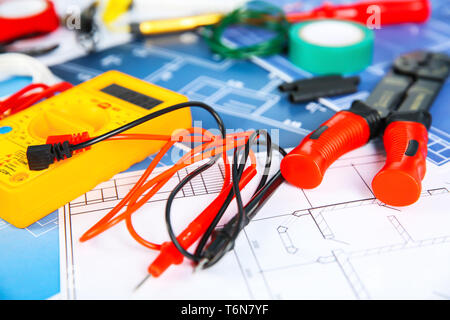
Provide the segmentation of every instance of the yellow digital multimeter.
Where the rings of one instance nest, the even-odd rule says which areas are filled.
[[[93,145],[89,151],[74,154],[70,160],[57,162],[44,171],[29,171],[26,154],[28,146],[44,144],[48,136],[88,132],[91,137],[97,136],[151,113],[169,106],[188,101],[185,96],[116,71],[109,71],[92,79],[36,104],[25,110],[0,121],[0,217],[18,228],[24,228],[115,175],[159,150],[164,142],[140,140],[122,140],[106,141]],[[183,108],[156,118],[130,129],[125,133],[139,133],[172,135],[176,130],[190,128],[192,121],[189,108]]]

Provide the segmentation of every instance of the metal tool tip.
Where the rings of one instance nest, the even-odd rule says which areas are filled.
[[[133,291],[135,292],[136,291],[150,278],[151,278],[151,274],[149,273],[143,278],[145,279],[141,280],[139,284],[135,287]]]
[[[200,260],[198,264],[197,264],[193,270],[193,274],[194,273],[198,270],[203,269],[203,266],[210,260],[206,258],[204,258]]]

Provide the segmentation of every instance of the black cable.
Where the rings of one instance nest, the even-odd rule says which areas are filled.
[[[113,136],[123,132],[152,119],[177,110],[188,107],[199,107],[209,112],[213,117],[217,123],[223,139],[226,139],[226,132],[224,122],[218,113],[211,107],[203,102],[195,101],[190,101],[171,106],[157,111],[140,118],[123,126],[106,133],[102,135],[84,142],[71,146],[73,150],[83,149],[94,144],[105,140]],[[221,154],[217,154],[206,163],[200,166],[186,176],[174,189],[169,196],[168,202],[172,203],[175,196],[184,186],[186,184],[192,179],[215,164],[216,160],[221,157]],[[192,259],[195,259],[190,253],[183,249],[176,239],[172,226],[169,221],[167,227],[171,239],[175,239],[174,244],[180,252]],[[171,220],[169,215],[168,219],[166,216],[166,222]]]
[[[196,176],[204,171],[213,165],[215,163],[210,161],[207,166],[204,165],[197,168],[182,179],[175,187],[170,194],[167,200],[165,215],[167,231],[171,240],[174,244],[177,249],[186,257],[192,260],[197,262],[199,260],[197,256],[192,254],[183,248],[177,239],[177,237],[173,229],[170,216],[171,212],[170,210],[173,202],[176,196],[181,189]]]
[[[249,156],[250,148],[255,142],[259,142],[261,140],[256,140],[262,133],[265,137],[266,152],[267,150],[265,169],[259,184],[255,191],[254,196],[263,188],[266,183],[269,173],[272,160],[272,151],[270,135],[264,130],[256,130],[249,138],[244,147],[244,154],[238,161],[238,154],[241,154],[242,147],[235,150],[233,159],[232,172],[233,179],[232,180],[233,187],[232,192],[236,199],[236,203],[238,208],[238,221],[237,226],[230,238],[233,239],[237,237],[239,232],[247,222],[247,217],[245,213],[244,206],[239,187],[239,183],[247,161]],[[207,240],[212,236],[216,229],[215,229],[220,219],[219,218],[215,224],[210,226],[203,236],[201,244],[203,245],[197,248],[196,254],[202,259],[207,259],[209,260],[213,257],[208,257],[204,249]],[[222,208],[224,212],[228,207],[230,201],[226,203],[225,202]],[[228,251],[229,249],[223,251]]]
[[[167,200],[166,207],[166,225],[170,239],[174,244],[175,246],[185,257],[197,262],[202,258],[201,253],[203,249],[215,228],[222,217],[224,213],[234,197],[234,193],[233,189],[229,192],[223,204],[211,223],[205,232],[200,240],[198,245],[193,255],[183,248],[177,239],[172,227],[171,222],[171,210],[172,204],[177,194],[189,181],[193,179],[197,175],[193,172],[186,176],[172,191],[169,196]],[[236,160],[233,165],[234,166],[238,165]],[[243,166],[240,168],[243,173]],[[249,148],[247,148],[246,152],[249,152]],[[254,133],[251,140],[253,141]],[[238,182],[240,179],[239,175]],[[233,181],[235,178],[233,176]]]
[[[260,207],[264,203],[260,202],[273,182],[266,183],[267,181],[272,161],[272,148],[278,148],[282,155],[286,154],[282,149],[272,143],[270,136],[265,130],[255,130],[247,140],[243,148],[242,147],[235,149],[232,167],[232,181],[233,187],[228,194],[223,204],[206,231],[203,235],[194,254],[190,253],[180,245],[173,230],[170,219],[170,209],[177,193],[191,180],[212,166],[223,155],[219,153],[211,158],[208,162],[200,166],[186,176],[170,193],[166,206],[166,224],[169,235],[176,248],[186,257],[197,262],[205,256],[204,249],[224,213],[235,195],[238,208],[238,213],[234,219],[232,224],[234,232],[229,237],[227,244],[233,244],[240,231],[248,224],[250,215],[256,204]],[[223,121],[218,113],[210,106],[202,102],[192,101],[174,105],[149,114],[99,136],[77,144],[70,144],[68,140],[63,143],[32,146],[27,149],[27,157],[29,164],[33,164],[36,170],[44,169],[54,162],[56,155],[58,160],[71,157],[74,151],[84,149],[114,136],[150,120],[171,112],[188,107],[199,107],[209,112],[217,122],[222,138],[226,139],[226,131]],[[265,170],[251,201],[244,208],[239,188],[239,184],[252,146],[256,143],[266,145],[267,152]],[[217,261],[229,250],[228,246],[214,253],[211,265]],[[262,144],[259,139],[261,135],[266,137]],[[240,157],[239,156],[244,148],[244,154]]]
[[[233,178],[232,183],[238,209],[238,214],[239,218],[235,236],[237,236],[237,234],[240,230],[242,225],[245,224],[246,216],[244,210],[244,205],[242,200],[241,193],[239,187],[239,182],[241,178],[246,163],[249,156],[250,147],[254,142],[257,137],[262,133],[265,137],[267,154],[266,159],[266,163],[263,175],[261,180],[257,188],[255,193],[259,191],[265,184],[267,180],[272,160],[272,152],[271,139],[269,134],[264,130],[256,130],[250,137],[245,146],[245,150],[244,154],[241,158],[238,171],[237,166],[233,165],[233,171],[232,169]],[[234,163],[238,164],[237,163],[238,159],[238,154],[241,150],[235,150],[234,157]]]
[[[239,213],[232,218],[223,228],[215,231],[214,239],[205,251],[204,255],[207,260],[202,266],[203,269],[211,267],[215,264],[230,250],[234,247],[234,243],[239,233],[259,211],[277,188],[284,180],[284,179],[279,170],[262,189],[256,192],[252,198],[244,208],[246,220],[244,224],[240,224],[239,220],[242,213]],[[287,154],[285,150],[278,146],[274,145],[271,148],[276,149],[284,156]]]
[[[218,125],[220,131],[223,138],[225,138],[226,134],[225,127],[223,121],[218,113],[210,106],[202,102],[196,101],[190,101],[188,102],[180,103],[154,112],[140,118],[115,129],[104,134],[81,143],[70,146],[72,151],[83,149],[93,145],[94,144],[105,140],[141,124],[158,117],[163,115],[183,108],[192,107],[198,107],[203,109],[209,112],[214,118]]]
[[[210,113],[217,123],[223,139],[226,137],[226,132],[224,122],[218,113],[211,107],[203,102],[195,101],[190,101],[171,106],[149,114],[99,136],[78,144],[70,145],[70,150],[73,151],[83,149],[105,140],[132,128],[146,122],[163,115],[183,108],[192,107],[198,107],[203,109]],[[190,180],[212,166],[221,155],[216,155],[206,163],[200,166],[186,176],[174,189],[170,194],[168,202],[172,203],[175,196]],[[169,221],[168,228],[168,232],[172,239],[175,239],[174,243],[178,250],[191,259],[195,259],[190,253],[183,249],[181,245],[176,241],[176,237]],[[170,215],[166,220],[170,221]]]
[[[202,237],[193,255],[183,248],[177,240],[170,221],[170,212],[171,206],[178,192],[191,180],[212,166],[221,156],[221,154],[217,154],[208,162],[200,166],[186,176],[172,191],[167,201],[166,208],[166,223],[168,232],[171,239],[174,244],[181,253],[188,258],[198,263],[204,256],[203,252],[207,242],[210,238],[224,213],[235,195],[238,206],[237,222],[234,228],[233,236],[231,235],[229,243],[233,243],[239,232],[249,222],[248,213],[250,209],[249,204],[253,208],[254,204],[262,198],[264,194],[260,192],[267,189],[272,184],[266,183],[272,160],[272,143],[269,134],[264,130],[256,130],[249,137],[244,147],[244,154],[239,159],[242,149],[242,147],[234,151],[234,162],[232,166],[233,173],[232,178],[233,187],[216,216]],[[77,144],[69,144],[67,148],[70,153],[77,150],[84,149],[97,143],[105,140],[155,118],[180,109],[190,107],[198,107],[203,109],[210,113],[217,123],[223,139],[227,136],[223,121],[218,113],[211,107],[203,102],[195,101],[190,101],[175,105],[156,111],[99,136]],[[243,173],[250,153],[250,149],[256,142],[260,143],[259,138],[262,134],[265,138],[264,143],[267,149],[265,171],[255,192],[252,199],[247,206],[244,207],[239,188],[239,182]],[[229,250],[222,250],[222,252],[217,253],[215,261]]]
[[[211,107],[203,102],[193,101],[180,103],[151,113],[99,136],[77,144],[71,144],[68,140],[56,143],[49,143],[42,145],[38,145],[28,146],[27,151],[27,161],[30,170],[37,171],[46,169],[56,161],[58,161],[72,157],[73,153],[78,150],[82,150],[97,143],[105,140],[132,128],[153,119],[163,115],[183,108],[194,107],[199,107],[209,112],[213,117],[217,123],[223,139],[226,137],[226,131],[223,121],[218,113]],[[220,155],[215,155],[211,161],[216,162]]]
[[[231,201],[232,201],[234,194],[233,190],[230,190],[223,204],[220,209],[200,240],[200,241],[194,254],[192,254],[183,248],[177,239],[172,227],[171,220],[171,210],[172,204],[176,196],[181,189],[191,180],[195,177],[197,172],[191,172],[173,189],[169,196],[167,200],[166,207],[166,212],[165,216],[166,220],[166,225],[169,236],[177,249],[186,257],[196,262],[198,262],[201,258],[200,253],[205,245],[210,235],[222,217],[228,206]]]
[[[201,266],[204,269],[211,267],[215,264],[229,251],[233,248],[236,238],[231,233],[236,231],[236,220],[237,216],[236,216],[231,220],[221,229],[217,230],[213,240],[205,252],[205,257],[207,257],[206,263]],[[256,205],[252,207],[252,210],[246,208],[247,216],[246,224],[238,231],[240,232],[256,214],[260,210],[276,189],[284,180],[279,170],[276,175],[272,177],[269,183],[256,195],[259,200],[257,201]]]
[[[223,204],[211,223],[201,238],[197,247],[193,254],[184,249],[178,241],[172,227],[170,217],[172,204],[178,192],[191,180],[200,172],[192,172],[181,181],[172,191],[167,201],[166,208],[166,224],[169,236],[177,249],[187,258],[197,262],[205,258],[204,251],[206,244],[215,230],[218,223],[231,202],[235,195],[238,206],[238,212],[237,217],[238,223],[234,225],[233,232],[228,243],[232,243],[242,229],[249,221],[249,213],[256,212],[255,205],[259,203],[262,206],[259,202],[267,192],[260,192],[263,190],[267,190],[274,185],[275,179],[271,179],[272,182],[266,183],[271,165],[272,161],[272,148],[279,149],[284,156],[286,152],[277,146],[272,144],[269,134],[264,130],[256,130],[249,138],[244,147],[244,154],[238,161],[238,155],[241,153],[242,147],[234,152],[233,171],[233,188],[228,194]],[[265,137],[265,143],[267,150],[265,169],[259,184],[250,202],[244,207],[240,196],[239,183],[249,155],[251,146],[256,142],[261,143],[259,139],[260,134]],[[230,249],[222,250],[222,253],[216,254],[215,257],[222,256]]]
[[[69,146],[71,151],[83,149],[105,140],[132,128],[146,122],[163,115],[183,108],[192,107],[198,107],[203,109],[210,113],[217,123],[223,139],[226,139],[226,131],[224,123],[219,114],[210,106],[202,102],[196,101],[188,101],[165,108],[149,114],[104,134],[81,143],[75,144]],[[221,155],[216,155],[206,163],[197,168],[183,179],[174,189],[174,190],[169,197],[170,203],[174,200],[170,196],[175,196],[183,187],[186,184],[192,179],[213,165]],[[189,252],[185,251],[178,242],[173,242],[184,255],[189,256]],[[169,223],[168,227],[169,235],[177,241],[170,223]]]
[[[233,185],[233,189],[229,193],[224,203],[212,222],[203,235],[197,247],[195,252],[196,260],[199,261],[203,256],[204,247],[206,246],[207,242],[210,238],[226,210],[236,194],[234,190],[239,190],[239,182],[241,179],[242,174],[245,168],[245,164],[249,155],[250,147],[255,142],[255,138],[259,136],[259,129],[249,137],[249,138],[245,145],[245,156],[244,154],[245,161],[239,162],[236,160],[237,150],[234,151],[235,158],[233,162],[232,166],[234,173],[232,179]],[[256,193],[265,183],[267,176],[263,174],[262,178],[255,192]],[[268,164],[270,169],[271,157],[271,152],[268,152],[268,160],[266,160],[266,168]],[[243,206],[241,198],[239,193],[239,198],[235,199],[239,207]],[[266,138],[268,135],[265,130]],[[241,165],[237,168],[238,163]]]

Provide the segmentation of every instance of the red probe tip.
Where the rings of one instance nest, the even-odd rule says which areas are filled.
[[[374,178],[372,182],[372,188],[375,196],[384,203],[394,206],[405,206],[413,204],[419,199],[421,192],[421,183],[415,178],[403,170],[389,169],[379,172]]]
[[[289,154],[282,159],[280,166],[280,170],[284,178],[290,183],[300,188],[307,189],[311,189],[317,187],[322,182],[323,176],[322,170],[317,162],[312,157],[293,153],[294,154]]]

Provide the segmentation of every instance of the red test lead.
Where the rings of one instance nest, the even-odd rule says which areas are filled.
[[[203,235],[210,224],[223,204],[233,185],[229,184],[209,206],[194,220],[188,226],[177,238],[181,245],[186,249],[188,248]],[[181,264],[184,257],[176,247],[173,242],[166,242],[161,245],[160,253],[158,256],[148,268],[149,274],[153,277],[159,277],[171,264]],[[239,185],[241,191],[256,174],[256,170],[254,166],[250,166],[244,171],[242,179]]]
[[[364,24],[376,24],[378,15],[380,25],[386,25],[406,23],[423,23],[428,19],[431,13],[431,6],[429,0],[372,0],[370,1],[362,1],[350,4],[334,5],[330,2],[326,2],[321,6],[310,11],[306,12],[294,12],[286,14],[287,20],[291,23],[314,19],[331,18],[355,21]]]
[[[26,86],[17,92],[13,94],[4,100],[0,102],[0,120],[14,114],[27,108],[38,102],[43,99],[49,98],[59,92],[62,92],[72,87],[72,84],[65,82],[62,82],[49,86],[43,83],[33,83]]]

